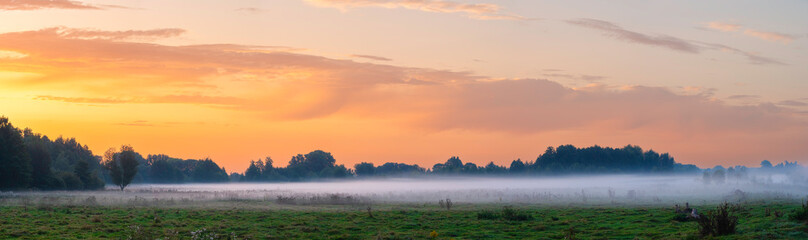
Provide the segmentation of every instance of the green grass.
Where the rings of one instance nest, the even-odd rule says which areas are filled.
[[[503,214],[503,205],[481,205],[459,204],[450,211],[432,206],[400,204],[376,206],[371,219],[365,207],[327,206],[320,210],[309,208],[292,209],[196,208],[114,207],[80,206],[0,207],[0,239],[14,238],[29,239],[124,239],[131,237],[156,237],[174,239],[192,239],[191,232],[205,229],[201,234],[216,233],[218,239],[228,239],[234,236],[238,239],[430,239],[430,233],[435,230],[438,239],[564,239],[572,230],[576,239],[679,239],[698,238],[698,225],[695,221],[675,222],[673,209],[661,207],[556,207],[521,205],[513,207],[511,214],[528,214],[529,220],[510,220],[504,217],[478,217],[479,213],[498,215]],[[802,206],[798,204],[758,204],[744,204],[744,210],[736,211],[739,221],[736,234],[716,239],[808,239],[808,227],[802,222],[789,220],[789,215]],[[786,213],[780,216],[766,215],[766,209]],[[703,213],[716,206],[697,207]]]

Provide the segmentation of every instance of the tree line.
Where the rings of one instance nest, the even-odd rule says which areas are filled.
[[[571,145],[561,145],[556,148],[550,147],[534,161],[513,160],[508,166],[501,166],[491,162],[482,167],[470,162],[465,163],[457,156],[450,157],[446,162],[434,164],[430,170],[416,165],[389,162],[378,166],[368,162],[362,162],[354,165],[354,169],[347,169],[342,165],[335,165],[335,160],[330,153],[318,150],[305,155],[295,155],[290,161],[288,167],[282,168],[274,167],[272,158],[268,157],[262,160],[253,161],[243,174],[232,174],[235,181],[294,181],[321,178],[337,178],[352,177],[442,175],[541,175],[611,173],[648,173],[697,172],[701,170],[694,165],[684,165],[675,162],[673,157],[666,153],[660,154],[652,150],[644,151],[638,146],[629,145],[622,148],[615,148],[595,146],[583,148],[578,148]]]
[[[210,159],[180,159],[161,154],[142,156],[130,146],[123,145],[118,149],[109,149],[101,156],[95,156],[86,145],[80,145],[74,138],[67,139],[60,137],[52,141],[46,136],[34,133],[29,129],[21,130],[15,127],[4,117],[0,117],[0,190],[18,189],[65,190],[100,189],[106,182],[122,189],[132,183],[184,183],[242,181],[251,182],[274,181],[301,181],[314,179],[389,176],[458,175],[547,175],[589,173],[650,173],[697,172],[701,170],[694,165],[679,164],[667,153],[658,153],[652,150],[645,151],[638,146],[629,145],[619,148],[594,146],[583,148],[567,145],[549,147],[533,161],[514,160],[504,167],[491,162],[482,167],[470,162],[465,163],[457,156],[451,157],[443,163],[438,163],[429,168],[402,163],[389,162],[377,166],[373,163],[363,162],[354,165],[352,169],[337,163],[331,153],[320,150],[292,156],[286,167],[277,167],[271,157],[255,160],[241,173],[229,173]]]
[[[30,129],[21,130],[13,126],[6,117],[0,117],[0,190],[92,190],[104,188],[105,184],[112,184],[122,189],[132,183],[175,183],[198,182],[225,182],[230,180],[226,171],[210,159],[178,159],[163,155],[149,155],[145,159],[129,145],[120,146],[120,149],[108,149],[103,156],[95,156],[87,145],[80,144],[73,138],[59,137],[52,141],[48,136],[35,133]]]
[[[54,140],[43,135],[34,133],[29,129],[20,130],[12,125],[6,117],[0,117],[0,190],[23,189],[56,190],[92,190],[104,187],[104,182],[99,176],[100,163],[86,145],[80,145],[74,138],[67,139],[60,137]]]
[[[297,181],[324,178],[345,178],[354,176],[354,172],[343,165],[336,165],[336,161],[331,153],[320,150],[316,150],[306,154],[297,154],[290,159],[286,167],[274,167],[274,161],[269,157],[251,162],[248,168],[241,174],[237,173],[231,174],[231,178],[236,181],[246,181],[250,182],[265,181]]]

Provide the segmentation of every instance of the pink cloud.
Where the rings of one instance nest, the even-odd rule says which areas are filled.
[[[788,43],[792,41],[798,37],[796,36],[788,34],[766,31],[762,31],[749,28],[746,28],[743,32],[744,35],[757,38],[764,40],[776,42]],[[744,28],[744,26],[737,24],[733,24],[718,22],[713,21],[706,24],[708,28],[725,32],[738,32]]]
[[[516,15],[502,12],[501,7],[495,4],[479,3],[481,4],[470,4],[439,0],[303,0],[315,6],[336,8],[343,10],[351,8],[362,8],[371,7],[388,8],[392,9],[396,8],[400,8],[430,12],[451,13],[465,13],[471,18],[483,20],[523,20],[526,18]]]
[[[143,39],[150,39],[174,37],[178,36],[186,32],[184,29],[172,28],[145,30],[108,31],[104,31],[88,29],[78,29],[72,28],[60,27],[55,29],[60,35],[66,38],[87,39],[97,39],[120,40]]]
[[[744,34],[750,36],[769,41],[788,43],[794,40],[795,36],[779,33],[773,32],[759,31],[751,29],[744,30]]]
[[[387,58],[383,57],[368,55],[356,54],[352,54],[354,55],[350,55],[351,57],[368,59],[378,61],[391,61],[392,59]]]
[[[77,1],[63,0],[0,0],[0,9],[5,10],[32,10],[52,8],[65,9],[102,9],[99,7],[83,3]]]
[[[713,21],[715,22],[710,22],[706,24],[708,28],[725,32],[734,32],[738,31],[742,28],[744,28],[740,25],[727,23],[717,22]]]

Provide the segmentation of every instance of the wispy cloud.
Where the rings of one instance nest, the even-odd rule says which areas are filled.
[[[377,56],[369,55],[356,54],[352,54],[351,57],[358,58],[362,58],[379,61],[392,61],[392,59]]]
[[[789,106],[799,107],[808,106],[808,103],[802,102],[803,101],[789,100],[785,100],[777,103],[778,105]]]
[[[99,98],[77,97],[70,97],[50,96],[44,95],[42,96],[37,96],[32,99],[37,100],[45,100],[58,101],[74,103],[98,103],[102,104],[119,103],[124,103],[133,102],[130,100],[119,99],[113,98]]]
[[[739,31],[742,27],[741,25],[737,24],[725,23],[721,22],[717,22],[713,21],[715,22],[710,22],[705,24],[708,28],[721,31],[728,32],[734,32]]]
[[[64,0],[0,0],[0,10],[27,10],[50,9],[73,9],[96,10],[106,8],[106,6],[100,6],[92,5],[84,3],[78,1]]]
[[[701,47],[683,39],[665,35],[651,35],[627,30],[613,23],[595,19],[576,19],[574,20],[568,20],[567,22],[574,25],[599,30],[612,37],[629,42],[666,48],[677,51],[692,53],[698,53],[702,49]]]
[[[545,73],[541,76],[552,78],[560,78],[576,80],[580,80],[589,82],[593,82],[605,79],[608,77],[604,76],[592,75],[581,74],[575,75],[577,74],[555,73]]]
[[[171,28],[144,30],[109,31],[96,30],[92,29],[82,29],[62,27],[57,27],[55,28],[45,29],[42,31],[52,31],[64,38],[81,39],[95,39],[118,40],[150,39],[166,38],[171,37],[175,37],[185,33],[185,29]]]
[[[129,104],[134,103],[141,104],[145,103],[158,104],[193,104],[210,105],[233,106],[237,106],[245,100],[235,97],[211,96],[199,95],[174,95],[156,96],[140,97],[118,98],[107,97],[103,98],[73,97],[63,97],[57,96],[43,95],[34,97],[35,100],[45,100],[58,101],[72,103],[108,104]]]
[[[359,8],[374,7],[395,9],[400,8],[430,12],[451,13],[462,13],[471,18],[483,20],[527,20],[523,17],[518,15],[503,12],[499,5],[486,3],[475,3],[473,4],[439,0],[303,0],[317,7],[327,7],[340,9],[344,11],[351,8]]]
[[[721,31],[726,32],[740,32],[742,29],[744,35],[764,40],[775,42],[789,43],[798,37],[794,35],[781,33],[769,31],[763,31],[747,28],[739,24],[733,24],[714,21],[705,24],[707,28]]]
[[[778,60],[771,58],[766,57],[750,52],[731,47],[721,44],[707,43],[701,42],[701,44],[708,48],[713,50],[717,50],[730,53],[746,57],[750,63],[754,64],[763,65],[787,65],[787,64]]]
[[[744,31],[744,34],[750,36],[769,41],[788,43],[794,40],[796,37],[792,35],[780,33],[772,32],[760,31],[752,29],[748,29]]]
[[[760,96],[756,95],[732,95],[728,97],[727,98],[727,99],[736,100],[755,100],[760,98]]]
[[[244,7],[246,8],[242,8],[234,9],[237,11],[249,13],[255,14],[262,13],[267,11],[266,9],[251,7]]]
[[[750,63],[762,65],[787,65],[779,60],[766,57],[750,52],[720,44],[710,43],[688,40],[666,35],[653,35],[627,30],[616,24],[606,21],[594,19],[576,19],[566,21],[570,24],[593,29],[603,32],[607,35],[626,42],[634,43],[665,48],[671,50],[695,54],[701,53],[705,50],[716,50],[731,53],[742,56],[748,59]]]

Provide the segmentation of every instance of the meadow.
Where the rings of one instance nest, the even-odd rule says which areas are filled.
[[[704,238],[727,239],[808,239],[808,228],[804,220],[794,219],[801,212],[805,215],[805,186],[787,181],[756,184],[730,182],[720,185],[700,185],[694,176],[591,176],[587,177],[519,178],[386,179],[328,182],[249,184],[133,185],[125,191],[109,189],[101,191],[56,191],[0,192],[0,239],[25,239],[699,239]],[[703,236],[700,232],[699,223],[682,212],[677,213],[674,206],[690,206],[703,216],[724,202],[731,203],[730,218],[737,218],[735,233],[722,236]]]
[[[224,204],[249,205],[278,204],[257,202],[247,203],[223,203],[218,208],[146,207],[63,206],[11,207],[0,207],[0,238],[41,239],[310,239],[695,239],[699,238],[697,222],[677,220],[673,207],[635,206],[544,207],[527,205],[505,206],[494,204],[457,204],[450,211],[435,204],[403,204],[372,206],[370,210],[363,206],[323,205],[289,206],[273,209],[235,207],[227,209]],[[808,239],[808,228],[805,224],[788,218],[801,205],[791,202],[756,202],[742,205],[743,209],[735,213],[739,218],[736,234],[720,237],[716,239]],[[511,211],[511,218],[505,217],[504,211]],[[707,211],[711,206],[696,206]]]

